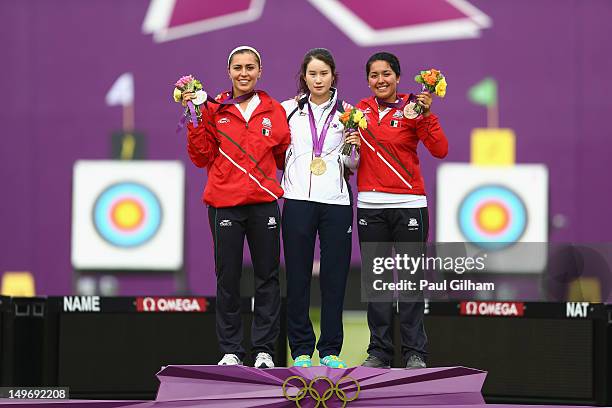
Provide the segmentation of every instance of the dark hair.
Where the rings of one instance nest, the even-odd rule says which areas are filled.
[[[332,84],[335,88],[337,82],[337,78],[336,67],[334,59],[330,51],[324,48],[314,48],[307,52],[304,57],[300,70],[298,74],[298,93],[308,93],[309,91],[308,87],[304,78],[306,74],[306,70],[309,63],[314,59],[320,60],[326,64],[331,68],[331,73],[334,78]]]
[[[257,61],[258,66],[261,67],[261,62],[259,56],[254,52],[248,49],[242,49],[233,53],[230,57],[228,66],[231,66],[231,60],[232,62],[234,56],[238,54],[240,54],[249,53],[253,55]]]
[[[385,52],[380,52],[372,55],[368,60],[366,64],[366,77],[370,76],[369,75],[371,66],[373,62],[378,61],[384,61],[388,62],[391,68],[395,74],[399,77],[401,76],[401,72],[400,63],[397,57],[391,53]]]

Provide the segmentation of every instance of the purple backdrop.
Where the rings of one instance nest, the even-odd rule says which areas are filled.
[[[412,44],[368,47],[358,47],[306,0],[268,0],[258,21],[162,43],[154,42],[151,35],[141,33],[148,0],[61,0],[5,0],[0,3],[0,52],[2,57],[0,114],[2,129],[0,160],[3,189],[0,204],[0,270],[29,270],[35,273],[38,293],[54,295],[71,293],[70,237],[72,165],[76,159],[105,159],[110,157],[110,132],[121,127],[121,107],[106,107],[103,96],[121,73],[131,71],[135,77],[136,128],[147,135],[148,159],[182,159],[187,166],[186,267],[192,292],[214,294],[211,240],[205,209],[200,199],[205,173],[191,165],[185,153],[185,136],[173,133],[179,111],[170,98],[171,85],[181,74],[192,73],[199,77],[212,94],[229,86],[225,66],[228,51],[243,42],[254,46],[262,52],[264,73],[259,86],[281,101],[295,93],[295,74],[306,50],[323,45],[334,53],[340,74],[340,94],[350,102],[368,95],[363,65],[371,53],[384,49],[399,55],[405,75],[401,91],[416,90],[411,78],[418,69],[433,66],[443,69],[449,82],[447,99],[434,103],[450,141],[449,161],[469,162],[469,136],[472,128],[485,126],[486,110],[466,101],[467,89],[489,74],[499,80],[500,126],[513,128],[517,135],[517,163],[545,163],[550,168],[550,213],[565,215],[567,227],[550,231],[552,241],[607,241],[612,219],[606,215],[612,193],[609,182],[611,146],[607,139],[612,133],[607,117],[612,111],[608,93],[612,86],[612,59],[606,38],[612,38],[612,3],[607,0],[575,1],[571,0],[501,1],[470,0],[492,20],[492,27],[482,30],[480,38]],[[172,281],[166,278],[142,279],[135,277],[122,281],[122,293],[172,293]],[[421,150],[422,163],[432,208],[435,204],[435,169],[438,162]]]

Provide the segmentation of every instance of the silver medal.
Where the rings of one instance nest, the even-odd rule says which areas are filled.
[[[195,99],[191,100],[194,105],[202,105],[207,99],[207,94],[206,92],[202,90],[199,90],[195,92]]]

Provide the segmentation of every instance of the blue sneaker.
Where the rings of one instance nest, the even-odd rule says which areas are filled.
[[[321,364],[327,367],[334,368],[347,368],[347,367],[346,363],[337,356],[335,355],[328,355],[321,359]]]
[[[299,355],[294,361],[293,366],[296,367],[312,367],[312,363],[311,358],[309,355]]]

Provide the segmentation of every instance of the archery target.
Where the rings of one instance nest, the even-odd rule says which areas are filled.
[[[438,167],[436,205],[436,241],[441,242],[464,242],[470,253],[480,253],[487,252],[496,256],[489,258],[489,271],[502,272],[541,272],[545,262],[542,245],[548,241],[548,170],[544,165],[528,164],[509,166],[477,166],[459,163],[447,163]]]
[[[112,245],[129,248],[141,245],[152,239],[158,231],[161,223],[161,207],[158,197],[147,187],[139,183],[129,182],[122,182],[111,186],[102,192],[98,197],[94,205],[93,214],[95,229],[101,237]]]
[[[525,231],[528,221],[525,205],[519,195],[507,187],[500,185],[482,185],[465,195],[458,209],[457,214],[459,228],[466,241],[475,243],[484,247],[494,247],[498,249],[508,246],[518,241]]]
[[[75,268],[86,270],[106,269],[161,270],[176,270],[181,268],[183,263],[184,195],[184,168],[182,162],[166,161],[143,161],[135,162],[113,161],[78,161],[74,167],[73,189],[72,262]]]

